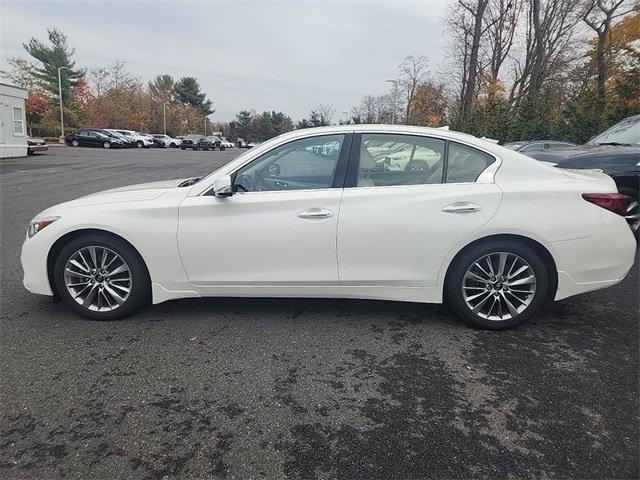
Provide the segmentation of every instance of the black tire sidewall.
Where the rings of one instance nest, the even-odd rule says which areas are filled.
[[[73,239],[62,248],[54,264],[54,280],[57,292],[65,303],[78,313],[93,320],[115,320],[123,318],[133,313],[150,300],[151,292],[149,275],[144,262],[136,250],[124,241],[108,235],[94,234],[87,234]],[[124,304],[110,312],[99,312],[88,310],[76,302],[69,293],[64,282],[64,268],[69,257],[79,249],[91,245],[106,247],[117,253],[128,263],[132,276],[132,291]]]
[[[528,246],[517,241],[507,240],[495,240],[497,241],[483,243],[470,247],[454,260],[455,264],[451,265],[445,288],[445,300],[458,316],[470,325],[478,328],[494,330],[502,330],[514,327],[526,321],[538,312],[547,299],[549,285],[547,267],[538,253]],[[518,255],[528,262],[536,276],[536,292],[530,305],[526,310],[510,320],[498,321],[486,320],[474,314],[467,306],[462,293],[463,278],[468,268],[480,258],[492,252],[508,252]]]

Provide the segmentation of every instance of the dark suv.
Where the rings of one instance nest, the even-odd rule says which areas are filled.
[[[183,138],[180,148],[183,150],[187,149],[198,150],[207,150],[205,151],[213,150],[217,148],[221,150],[225,150],[225,146],[221,146],[221,139],[216,136],[207,136],[196,134],[189,134]]]

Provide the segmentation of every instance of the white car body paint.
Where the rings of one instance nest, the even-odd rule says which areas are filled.
[[[105,230],[124,238],[139,251],[151,275],[153,303],[179,298],[205,296],[334,297],[367,298],[432,303],[442,302],[445,274],[456,254],[474,241],[494,235],[511,234],[526,237],[546,247],[558,269],[557,299],[615,284],[623,279],[634,262],[636,242],[624,218],[585,201],[580,194],[617,191],[611,178],[598,172],[558,170],[495,144],[465,134],[439,129],[385,125],[354,125],[294,131],[258,145],[190,187],[178,187],[180,180],[143,184],[100,192],[49,208],[35,218],[59,216],[57,220],[23,243],[22,256],[25,286],[33,293],[52,295],[46,259],[54,243],[68,233],[85,229]],[[298,138],[352,132],[380,132],[428,136],[453,140],[490,153],[497,159],[473,183],[362,187],[238,193],[226,199],[204,194],[211,190],[215,179],[229,174],[273,148]],[[470,202],[481,207],[477,212],[460,214],[444,213],[441,208],[456,202]],[[324,219],[299,218],[299,213],[319,208],[331,213]]]

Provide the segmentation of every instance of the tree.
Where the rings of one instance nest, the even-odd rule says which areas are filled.
[[[177,100],[184,105],[193,107],[197,110],[204,116],[208,115],[214,112],[212,108],[212,102],[206,98],[206,94],[201,92],[198,81],[193,77],[183,77],[174,85],[174,92]]]
[[[626,0],[589,0],[587,4],[586,10],[582,18],[587,25],[596,32],[597,40],[594,57],[597,73],[597,93],[595,109],[595,120],[598,125],[602,123],[606,100],[607,58],[609,54],[607,44],[611,31],[612,23],[615,18],[629,13],[630,10],[624,9],[620,10],[623,6]]]
[[[266,111],[261,114],[253,117],[251,121],[250,138],[251,140],[264,141],[290,131],[294,129],[294,125],[290,117],[281,112],[272,111],[270,112]]]
[[[174,95],[175,81],[172,76],[165,74],[155,76],[154,80],[149,82],[148,85],[149,93],[160,102],[169,102],[173,100]]]
[[[52,106],[51,98],[47,96],[43,93],[38,91],[29,91],[25,106],[25,112],[29,130],[29,135],[33,135],[33,125],[39,123],[42,118],[51,110]]]
[[[66,67],[60,71],[63,98],[71,100],[72,87],[84,74],[84,70],[75,70],[75,61],[70,60],[76,50],[67,46],[67,36],[55,28],[47,30],[49,45],[46,44],[35,38],[31,38],[28,43],[24,44],[25,50],[40,63],[32,69],[33,80],[38,83],[56,99],[59,93],[58,76],[58,68]]]
[[[9,70],[4,70],[0,71],[0,75],[7,80],[10,84],[33,91],[39,90],[43,90],[43,84],[35,74],[36,67],[31,64],[27,61],[20,58],[15,57],[7,59],[7,62],[10,68]]]
[[[448,100],[445,91],[445,85],[442,83],[436,83],[429,80],[416,86],[413,94],[409,111],[410,115],[407,119],[406,124],[434,127],[442,125],[444,122],[448,107]]]
[[[304,119],[298,122],[296,126],[297,129],[311,128],[315,127],[328,126],[332,124],[333,116],[335,113],[335,108],[329,105],[320,104],[311,111],[308,119]]]
[[[251,122],[255,115],[255,111],[243,110],[238,113],[235,120],[231,121],[229,125],[230,129],[230,135],[231,139],[235,140],[238,138],[248,139],[251,133]]]
[[[405,123],[409,122],[414,95],[419,84],[425,80],[428,72],[428,61],[426,57],[422,56],[416,57],[406,56],[400,66],[400,78],[394,85],[393,97],[394,103],[393,108],[395,112],[395,91],[396,85],[400,85],[405,90],[405,100],[406,104],[405,111]]]

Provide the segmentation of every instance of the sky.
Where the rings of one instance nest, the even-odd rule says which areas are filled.
[[[305,1],[255,2],[100,1],[43,1],[33,2],[0,0],[0,69],[5,69],[7,57],[28,57],[22,46],[31,36],[46,40],[46,29],[52,27],[62,30],[76,51],[74,58],[78,67],[90,69],[124,60],[129,72],[145,81],[165,72],[177,78],[184,76],[195,76],[214,105],[213,121],[231,121],[238,111],[245,109],[284,111],[296,121],[303,118],[318,104],[330,104],[336,109],[335,121],[345,117],[364,95],[384,93],[390,87],[384,80],[396,78],[400,62],[406,55],[427,56],[435,78],[442,61],[446,42],[441,25],[447,0],[367,2],[311,2]]]

